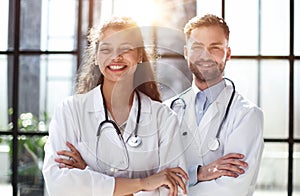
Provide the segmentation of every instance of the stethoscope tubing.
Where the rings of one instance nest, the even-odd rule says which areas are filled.
[[[105,123],[109,123],[112,124],[118,135],[120,139],[121,139],[124,141],[122,134],[117,124],[112,120],[108,119],[108,113],[107,108],[104,97],[103,90],[102,91],[103,85],[101,85],[100,88],[101,93],[102,97],[103,105],[105,116],[105,120],[100,123],[98,127],[97,133],[97,137],[99,137],[101,135],[101,131],[102,127]],[[125,143],[128,143],[128,140],[133,137],[133,136],[137,138],[138,137],[141,142],[141,138],[138,135],[138,128],[140,120],[141,108],[141,101],[140,96],[137,90],[135,90],[136,95],[137,93],[138,105],[138,111],[136,119],[136,124],[134,130],[126,140]],[[140,145],[135,145],[133,146],[129,144],[132,147],[136,147]]]
[[[213,148],[208,148],[212,151],[214,151],[218,149],[220,145],[220,139],[219,141],[221,131],[224,124],[228,116],[228,114],[230,110],[235,94],[236,91],[235,88],[234,82],[228,78],[224,77],[223,79],[227,80],[228,81],[232,84],[232,88],[233,88],[231,96],[228,103],[226,107],[225,113],[219,126],[214,141],[213,141],[215,144]],[[181,96],[182,96],[192,89],[190,88],[188,89],[182,93],[175,99],[171,102],[170,107],[172,109],[174,109],[175,103],[179,101],[181,101],[181,106],[183,111],[185,111],[186,107],[186,104],[184,100]],[[183,113],[182,116],[183,118]]]
[[[230,108],[233,101],[234,96],[236,91],[235,88],[234,82],[228,78],[223,78],[229,81],[232,85],[233,88],[232,93],[226,108],[225,114],[219,126],[217,134],[216,133],[216,138],[219,139],[221,131],[222,128],[224,123],[226,120],[227,119]]]

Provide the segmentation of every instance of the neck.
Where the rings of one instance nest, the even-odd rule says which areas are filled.
[[[134,92],[133,86],[128,84],[124,82],[112,83],[105,81],[104,81],[102,89],[103,94],[107,108],[107,109],[110,113],[118,125],[120,125],[126,121],[129,115],[130,110],[133,102]]]
[[[194,77],[193,78],[195,84],[198,88],[199,89],[202,91],[212,86],[213,86],[223,80],[223,78],[219,78],[212,80],[200,80]]]

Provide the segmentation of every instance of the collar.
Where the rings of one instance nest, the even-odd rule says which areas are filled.
[[[192,83],[192,88],[194,92],[195,98],[196,100],[196,96],[198,92],[201,92],[205,94],[207,98],[208,102],[208,106],[209,105],[217,99],[217,98],[226,86],[224,79],[218,83],[202,91],[196,86],[194,80]]]
[[[100,84],[93,89],[87,93],[85,94],[86,98],[86,110],[89,112],[103,112],[104,114],[103,101],[100,89]],[[140,96],[141,100],[141,113],[151,113],[151,99],[146,95],[139,91]],[[138,109],[138,99],[136,93],[134,95],[133,104],[131,110],[137,113]]]

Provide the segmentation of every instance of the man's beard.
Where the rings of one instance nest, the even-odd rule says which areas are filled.
[[[226,61],[225,63],[224,61],[224,66],[221,65],[216,62],[216,61],[209,60],[207,61],[195,61],[195,63],[192,63],[190,60],[190,64],[189,67],[191,71],[199,82],[206,82],[213,81],[222,77],[224,70]],[[202,69],[198,66],[203,66],[203,64],[208,64],[214,66],[208,69]]]

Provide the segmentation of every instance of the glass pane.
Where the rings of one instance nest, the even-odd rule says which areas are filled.
[[[11,139],[8,139],[11,137],[5,136],[0,136],[0,179],[0,185],[1,195],[12,195],[12,188],[10,178],[11,180],[11,166],[10,147]]]
[[[288,145],[280,143],[265,143],[264,151],[262,157],[260,170],[258,176],[257,182],[256,189],[254,196],[276,196],[287,195],[287,191],[288,171]]]
[[[259,17],[258,10],[258,0],[246,1],[234,0],[226,1],[226,12],[225,18],[230,30],[230,37],[229,44],[232,50],[232,55],[258,55],[258,27],[259,29],[258,20],[258,15]]]
[[[64,98],[72,94],[73,79],[76,69],[76,57],[72,55],[52,55],[38,56],[40,55],[31,56],[27,56],[21,56],[20,61],[20,79],[19,83],[20,87],[19,92],[20,97],[19,104],[19,115],[24,114],[30,113],[33,115],[33,119],[43,120],[47,122],[51,116],[55,106]]]
[[[293,184],[294,182],[293,189],[293,196],[300,196],[300,165],[300,144],[295,144],[294,149],[294,159],[293,166],[294,164],[293,176]]]
[[[289,23],[289,3],[285,0],[265,0],[261,2],[261,55],[289,55],[289,34],[290,30]]]
[[[44,50],[58,50],[56,51],[72,50],[76,49],[77,29],[77,0],[63,0],[65,1],[57,0],[42,0],[42,11],[41,18],[42,22],[41,27],[41,49]]]
[[[162,97],[163,100],[165,100],[172,97],[186,89],[191,85],[191,81],[192,77],[187,65],[186,64],[186,60],[184,59],[183,59],[162,58],[157,61],[156,66],[156,73],[158,82]]]
[[[264,123],[264,137],[269,138],[288,138],[288,129],[289,95],[289,66],[288,61],[278,60],[266,60],[262,61],[261,72],[261,90],[260,88],[261,96],[261,105],[264,111],[265,122]]]
[[[37,55],[33,56],[22,56],[20,57],[19,86],[19,115],[22,113],[26,113],[30,112],[31,113],[38,118],[39,114],[39,101],[40,71],[40,57]]]
[[[7,50],[7,46],[8,40],[7,41],[8,33],[8,19],[9,3],[8,5],[9,0],[1,0],[0,3],[0,36],[0,51],[5,51]]]
[[[46,113],[50,119],[55,108],[60,101],[64,98],[72,94],[73,90],[74,74],[75,76],[77,59],[75,55],[50,55],[46,56],[42,56],[41,59],[40,85],[40,113]]]
[[[294,72],[294,136],[299,139],[300,137],[300,61],[298,60],[299,61],[295,61]]]
[[[237,60],[233,59],[229,61],[228,60],[225,70],[225,77],[227,77],[232,80],[235,84],[237,91],[238,91],[254,103],[258,105],[258,94],[259,90],[258,85],[258,62],[255,60]]]
[[[8,129],[7,124],[8,126],[8,103],[7,94],[8,90],[7,88],[8,84],[7,76],[8,72],[7,67],[7,57],[4,55],[0,55],[0,130],[6,130]]]
[[[21,2],[20,33],[20,49],[36,49],[36,50],[40,49],[41,29],[41,1],[31,0],[22,0]]]
[[[213,0],[215,1],[207,0],[197,0],[196,5],[197,3],[197,15],[201,16],[208,13],[217,15],[218,16],[222,16],[222,1],[220,0]]]
[[[44,145],[47,139],[47,136],[20,136],[18,145],[18,189],[19,195],[25,196],[38,195],[44,195],[44,182],[41,169],[42,169],[42,165],[44,157]]]
[[[150,0],[125,0],[127,1],[121,0],[116,0],[112,1],[109,1],[113,3],[111,4],[108,2],[104,1],[103,7],[104,6],[108,6],[101,9],[106,13],[101,14],[103,15],[110,16],[111,14],[116,15],[124,15],[132,17],[140,26],[147,26],[152,25],[155,21],[159,23],[160,24],[164,22],[165,18],[170,18],[169,11],[174,8],[174,4],[168,3],[172,1]],[[111,7],[112,5],[112,9],[108,9]],[[167,22],[171,22],[170,20]]]
[[[294,30],[294,34],[295,38],[294,43],[294,54],[298,56],[300,56],[300,0],[294,0],[294,11],[295,9],[294,16],[294,26],[295,24]]]

